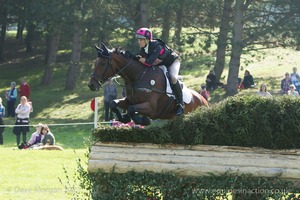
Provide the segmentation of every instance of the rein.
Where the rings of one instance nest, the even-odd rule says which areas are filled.
[[[105,75],[110,67],[111,69],[112,67],[112,57],[110,53],[109,57],[105,57],[103,58],[108,58],[108,62],[106,62],[105,69],[102,75],[102,77],[98,76],[95,72],[92,73],[91,78],[93,78],[100,86],[101,88],[103,84],[114,77],[114,76],[119,75],[120,75],[120,73],[126,69],[131,63],[133,59],[131,58],[129,62],[123,67],[119,70],[114,73],[116,74],[112,76],[107,78],[108,79],[104,79]],[[103,80],[104,81],[99,81],[99,80]],[[99,60],[98,61],[99,63]]]

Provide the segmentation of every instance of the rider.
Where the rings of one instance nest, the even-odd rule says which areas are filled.
[[[136,31],[136,36],[139,45],[141,49],[139,55],[136,56],[137,60],[147,66],[153,66],[164,65],[168,68],[169,76],[170,74],[171,87],[176,98],[177,103],[176,108],[176,115],[182,115],[184,112],[183,105],[183,101],[182,90],[178,80],[178,76],[180,65],[179,56],[171,49],[160,39],[152,39],[152,31],[147,28],[141,28]]]

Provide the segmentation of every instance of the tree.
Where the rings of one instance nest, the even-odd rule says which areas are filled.
[[[7,4],[5,0],[0,0],[0,23],[1,27],[0,40],[0,61],[4,61],[4,51],[5,39],[6,35],[7,19],[8,12],[7,11]]]
[[[44,70],[44,75],[42,81],[42,85],[50,85],[52,82],[54,74],[54,68],[56,63],[58,46],[59,46],[60,35],[60,31],[58,27],[55,31],[54,30],[50,36],[50,34],[46,37],[48,37],[47,42],[48,40],[47,45],[49,45],[49,47],[45,48],[48,50],[47,55],[47,59]]]
[[[70,4],[71,9],[69,13],[69,20],[73,22],[73,29],[72,34],[73,32],[72,43],[72,49],[71,58],[68,70],[67,77],[65,85],[65,90],[73,90],[76,86],[77,77],[78,73],[79,66],[81,53],[82,37],[82,22],[83,24],[86,11],[84,11],[88,8],[84,6],[87,5],[85,1],[76,1],[76,0]]]
[[[238,75],[240,64],[240,60],[242,52],[243,46],[243,26],[244,14],[248,7],[254,0],[236,0],[235,3],[234,23],[233,28],[233,33],[232,44],[231,55],[229,65],[229,70],[227,84],[226,91],[226,95],[228,96],[232,96],[238,93]]]
[[[150,0],[139,0],[137,10],[138,16],[137,14],[139,20],[137,25],[140,27],[149,27],[149,14]]]
[[[220,24],[220,28],[217,41],[217,48],[215,65],[214,69],[216,76],[218,82],[219,82],[225,66],[226,48],[228,44],[227,39],[228,41],[228,34],[230,31],[231,25],[230,27],[232,11],[232,6],[233,0],[224,0],[223,10],[221,19]]]

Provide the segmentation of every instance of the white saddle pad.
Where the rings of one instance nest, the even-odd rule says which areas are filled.
[[[183,99],[184,103],[188,104],[190,103],[192,98],[192,94],[190,90],[191,89],[189,89],[185,86],[183,82],[180,82],[180,83],[183,87],[182,86]],[[171,97],[172,95],[175,99],[175,97],[171,88],[169,80],[167,77],[166,72],[167,74],[167,69],[163,64],[162,66],[158,66],[163,70],[166,80],[166,89],[167,95]]]

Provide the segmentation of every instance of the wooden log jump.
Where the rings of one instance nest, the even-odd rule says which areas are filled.
[[[271,150],[260,148],[234,147],[224,146],[198,145],[193,146],[173,145],[142,144],[114,143],[106,143],[98,142],[93,145],[89,156],[88,167],[89,172],[96,172],[99,168],[105,172],[111,172],[113,168],[115,173],[125,173],[133,170],[137,172],[147,171],[157,173],[173,173],[179,176],[207,176],[211,174],[220,175],[226,172],[240,174],[250,174],[255,177],[275,177],[283,179],[296,180],[300,180],[300,149],[290,150]]]

